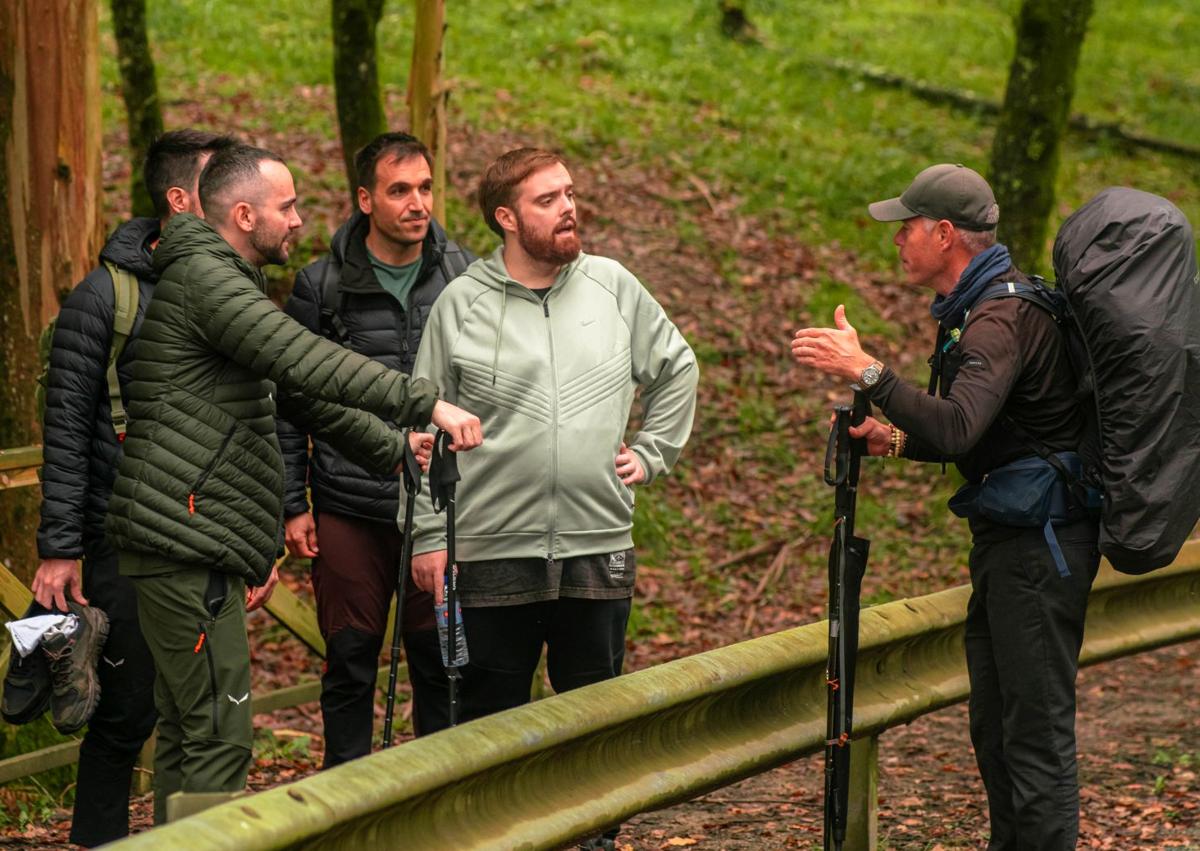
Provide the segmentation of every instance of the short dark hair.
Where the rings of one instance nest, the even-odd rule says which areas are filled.
[[[200,156],[207,151],[213,153],[237,144],[237,140],[232,136],[186,128],[162,133],[148,148],[143,167],[143,176],[145,185],[157,215],[161,218],[165,218],[171,213],[166,194],[172,187],[190,188],[197,175]]]
[[[227,197],[231,190],[258,178],[260,174],[260,162],[273,161],[285,164],[283,159],[271,151],[245,144],[235,144],[216,152],[208,162],[199,177],[199,188],[200,202],[206,217],[214,221],[222,221],[231,206]]]
[[[490,164],[483,175],[478,194],[478,200],[485,222],[492,231],[503,238],[504,232],[495,217],[495,212],[500,207],[511,207],[517,187],[534,172],[555,164],[567,165],[559,155],[545,149],[525,147],[507,152]]]
[[[409,134],[400,132],[388,132],[379,135],[357,152],[355,156],[355,166],[357,185],[370,191],[375,185],[377,164],[386,154],[398,161],[402,161],[414,156],[422,156],[432,171],[433,165],[433,158],[427,146],[417,138]]]

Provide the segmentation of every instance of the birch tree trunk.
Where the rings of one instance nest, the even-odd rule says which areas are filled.
[[[0,449],[35,443],[41,435],[35,407],[34,387],[39,370],[37,344],[41,330],[58,309],[59,300],[95,263],[104,238],[100,216],[101,138],[97,19],[95,0],[0,0],[0,275]],[[0,491],[0,557],[16,568],[24,579],[31,575],[39,493],[34,488]]]
[[[1054,204],[1056,175],[1060,159],[1061,141],[1069,117],[1079,56],[1093,6],[1092,0],[1024,0],[1016,22],[1016,47],[992,151],[991,182],[1000,207],[999,238],[1007,244],[1015,262],[1028,271],[1034,271],[1044,253],[1047,223]]]

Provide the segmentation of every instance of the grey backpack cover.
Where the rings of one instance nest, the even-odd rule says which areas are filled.
[[[1193,230],[1180,210],[1164,198],[1130,188],[1107,188],[1071,215],[1060,229],[1052,252],[1058,288],[1066,295],[1079,337],[1084,341],[1091,374],[1080,378],[1094,387],[1095,419],[1082,451],[1087,465],[1086,476],[1104,491],[1099,548],[1117,570],[1141,574],[1172,563],[1200,517],[1200,283]]]

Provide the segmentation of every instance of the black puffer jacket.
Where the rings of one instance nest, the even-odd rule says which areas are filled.
[[[411,373],[426,321],[433,304],[445,286],[475,259],[474,255],[448,239],[440,225],[432,220],[423,246],[421,271],[409,295],[407,309],[379,284],[367,253],[365,242],[370,220],[357,211],[335,234],[330,253],[305,268],[298,275],[285,312],[312,331],[320,333],[392,369]],[[385,522],[395,522],[399,506],[398,477],[379,477],[354,464],[324,440],[314,439],[311,463],[308,454],[308,435],[282,419],[278,424],[280,443],[286,465],[284,514],[289,517],[309,511],[305,487],[311,473],[312,496],[317,509]],[[328,327],[328,316],[323,322],[322,313],[326,279],[341,274],[337,286],[339,305],[332,305],[345,327],[344,338]]]
[[[152,218],[136,218],[118,227],[99,254],[102,264],[93,269],[66,298],[57,320],[51,349],[44,427],[43,497],[37,543],[40,558],[79,559],[102,538],[105,515],[122,450],[112,426],[107,379],[108,359],[112,341],[115,302],[112,278],[103,260],[135,275],[140,283],[136,318],[132,333],[118,361],[118,374],[123,390],[129,381],[134,342],[158,278],[151,265],[150,245],[159,237],[159,221]]]

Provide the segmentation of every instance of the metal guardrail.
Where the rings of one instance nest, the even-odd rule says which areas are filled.
[[[274,789],[238,799],[123,841],[123,848],[252,851],[287,848],[357,849],[402,847],[412,849],[552,848],[589,835],[636,813],[671,805],[821,749],[825,732],[826,625],[823,621],[668,663],[459,726]],[[868,737],[964,699],[969,691],[963,652],[963,626],[969,589],[962,587],[863,610],[856,688],[856,733]],[[1122,576],[1104,565],[1092,593],[1081,662],[1090,665],[1200,636],[1200,542],[1192,542],[1172,567],[1141,577]],[[860,838],[846,847],[872,848],[870,813],[854,827]],[[873,757],[874,746],[855,749],[860,759]],[[873,790],[859,788],[854,796],[869,803]]]

